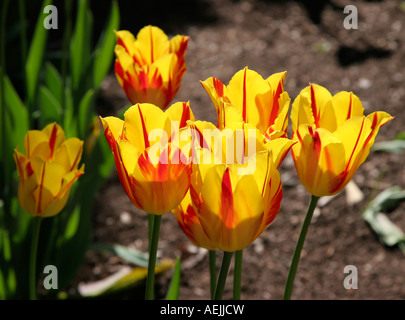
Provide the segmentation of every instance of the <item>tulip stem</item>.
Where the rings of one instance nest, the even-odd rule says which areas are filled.
[[[313,214],[317,204],[319,197],[312,195],[308,209],[302,226],[293,256],[291,263],[287,280],[285,288],[284,296],[284,300],[290,300],[293,288],[294,281],[299,262],[301,254],[302,249],[304,244],[307,232],[312,219]]]
[[[213,299],[215,294],[216,286],[216,251],[214,250],[209,250],[209,261],[210,279],[210,283],[211,299]]]
[[[29,286],[30,290],[29,292],[30,296],[30,300],[36,300],[36,292],[37,286],[36,271],[37,257],[37,253],[39,237],[40,227],[42,219],[42,218],[38,216],[33,218],[33,228],[30,257],[30,261],[29,282]]]
[[[216,287],[214,298],[214,300],[221,300],[223,294],[226,281],[228,274],[229,267],[232,259],[233,252],[228,252],[224,251],[222,263]]]
[[[243,250],[239,250],[235,252],[234,271],[234,281],[233,296],[233,300],[240,300],[241,296],[241,286],[242,270]]]
[[[152,232],[151,241],[149,248],[148,275],[147,273],[146,285],[145,300],[154,300],[154,287],[156,258],[158,246],[159,237],[161,221],[162,215],[155,215],[153,224],[153,228]]]

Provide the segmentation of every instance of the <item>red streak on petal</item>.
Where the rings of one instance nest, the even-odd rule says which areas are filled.
[[[28,162],[26,166],[26,169],[28,177],[30,177],[34,172],[31,165],[31,162]]]
[[[281,94],[283,90],[283,85],[281,80],[278,85],[277,89],[274,96],[273,105],[270,116],[269,122],[269,126],[273,124],[274,124],[275,121],[278,115],[280,106],[279,105],[279,99]]]
[[[39,187],[39,194],[37,208],[36,213],[38,213],[38,215],[41,211],[42,195],[43,187],[45,172],[45,167],[46,165],[44,163],[42,172],[41,181]]]
[[[316,130],[314,132],[312,128],[313,127],[309,127],[309,132],[311,135],[313,139],[315,149],[317,152],[318,157],[319,157],[321,152],[321,148],[322,148],[320,139],[319,134]]]
[[[243,88],[243,112],[242,117],[243,115],[243,121],[246,122],[247,122],[247,118],[246,101],[246,81],[247,69],[246,67],[244,71]]]
[[[51,134],[49,142],[50,152],[50,156],[48,157],[52,158],[54,153],[56,139],[57,133],[57,128],[55,123],[54,125]]]
[[[144,119],[143,115],[141,111],[140,105],[138,103],[138,109],[142,125],[143,135],[145,147],[145,149],[149,147],[150,145],[148,137],[148,134],[144,120]]]
[[[315,93],[314,88],[312,84],[310,84],[311,96],[311,107],[315,122],[316,127],[318,128],[319,126],[319,114],[316,103]]]
[[[222,179],[221,202],[221,211],[225,225],[228,228],[233,228],[234,222],[234,217],[233,194],[232,189],[229,172],[229,168],[227,167],[225,171]]]
[[[350,165],[355,151],[359,143],[360,138],[363,130],[365,119],[364,117],[362,123],[360,130],[354,147],[348,162],[346,165],[345,172],[348,172],[348,169]]]
[[[213,78],[213,82],[214,86],[216,92],[219,97],[223,97],[224,93],[223,88],[224,88],[223,83],[219,80],[215,78]]]
[[[351,91],[350,93],[350,97],[349,108],[348,112],[347,117],[346,119],[350,119],[352,111],[352,102],[353,104],[352,99],[352,95],[353,95]]]
[[[183,109],[182,116],[179,124],[179,128],[182,128],[186,126],[187,125],[186,121],[189,120],[190,120],[190,111],[189,107],[188,107],[186,102],[184,102],[182,103]]]

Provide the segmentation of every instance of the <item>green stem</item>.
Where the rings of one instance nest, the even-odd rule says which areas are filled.
[[[149,253],[148,272],[147,276],[146,285],[145,300],[154,300],[154,287],[155,273],[156,257],[158,245],[160,229],[162,215],[155,215],[154,219],[152,236],[151,237],[151,242],[149,248]]]
[[[153,230],[155,215],[153,214],[148,214],[148,240],[149,242],[148,246],[148,250],[150,253],[150,249],[152,241]]]
[[[228,252],[224,251],[224,253],[222,263],[218,280],[216,287],[214,298],[214,300],[221,300],[223,294],[226,281],[228,274],[229,267],[232,259],[233,252]]]
[[[310,203],[302,226],[293,256],[291,263],[289,272],[285,288],[284,296],[284,300],[290,300],[291,298],[292,291],[295,277],[300,258],[302,249],[304,244],[307,232],[312,219],[313,214],[317,204],[319,197],[313,196],[312,194]]]
[[[216,251],[214,250],[209,250],[209,263],[210,277],[210,281],[211,299],[213,299],[214,298],[216,286]]]
[[[240,300],[241,296],[241,286],[242,270],[243,250],[239,250],[235,252],[234,273],[234,281],[233,296],[233,300]]]
[[[36,275],[37,253],[40,228],[40,227],[42,219],[41,217],[34,217],[33,222],[33,231],[32,235],[30,264],[29,279],[30,296],[30,300],[36,300],[36,295],[37,283]]]

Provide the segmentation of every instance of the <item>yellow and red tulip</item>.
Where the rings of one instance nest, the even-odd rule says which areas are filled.
[[[141,29],[135,38],[129,31],[123,30],[116,32],[117,42],[115,49],[116,58],[115,65],[115,73],[120,84],[132,104],[141,103],[152,103],[164,110],[170,104],[178,91],[183,77],[186,71],[185,55],[187,50],[189,36],[177,35],[169,40],[168,36],[159,28],[154,26],[149,25]]]
[[[342,91],[333,96],[326,88],[316,84],[311,84],[303,89],[294,101],[291,113],[291,118],[293,133],[292,138],[299,141],[292,148],[292,154],[296,169],[301,182],[311,194],[318,197],[335,194],[342,190],[351,179],[358,168],[366,160],[380,127],[394,118],[387,113],[382,111],[374,112],[367,116],[364,115],[364,110],[358,97],[351,92]]]
[[[114,117],[101,118],[106,138],[113,153],[119,178],[123,187],[131,201],[139,208],[150,214],[161,215],[166,213],[178,206],[189,188],[190,175],[191,167],[187,158],[180,149],[178,144],[172,142],[176,130],[188,120],[195,120],[188,103],[179,102],[174,104],[164,112],[159,107],[147,103],[134,105],[127,110],[124,115],[124,120]]]
[[[19,146],[14,150],[14,157],[19,177],[19,182],[18,197],[21,207],[27,212],[33,216],[48,217],[56,215],[63,209],[67,202],[72,185],[80,176],[84,174],[84,164],[78,169],[83,150],[83,142],[76,138],[66,139],[63,129],[55,123],[47,125],[43,130],[29,130],[24,139],[24,144],[25,154],[19,151]]]
[[[282,197],[282,190],[280,176],[278,170],[279,162],[292,146],[293,142],[277,145],[277,148],[265,148],[264,137],[255,127],[250,127],[259,137],[247,142],[255,144],[259,151],[249,155],[246,151],[248,147],[245,143],[239,152],[243,153],[234,157],[230,164],[226,162],[227,157],[222,156],[222,163],[218,163],[218,153],[222,153],[228,148],[222,144],[227,143],[234,144],[236,140],[227,140],[229,135],[223,135],[220,140],[221,152],[217,152],[210,146],[219,144],[209,144],[207,137],[200,138],[201,145],[200,152],[205,153],[209,152],[211,157],[203,155],[204,159],[193,163],[190,190],[193,208],[204,231],[213,247],[229,252],[241,250],[250,244],[262,233],[278,214]],[[197,134],[202,133],[204,128],[214,127],[218,131],[213,124],[197,121],[190,125]],[[224,128],[236,132],[237,126],[235,122],[234,127]],[[247,124],[241,123],[239,129],[246,130]],[[246,133],[241,136],[245,139]],[[249,165],[253,162],[254,166]]]
[[[286,132],[288,124],[288,112],[290,100],[288,93],[283,90],[286,72],[276,73],[265,79],[258,73],[247,68],[239,71],[232,77],[227,87],[218,78],[211,77],[201,83],[209,95],[214,105],[217,112],[217,125],[220,130],[232,122],[241,122],[250,123],[254,125],[265,135],[267,139],[272,140],[281,137],[286,137]]]

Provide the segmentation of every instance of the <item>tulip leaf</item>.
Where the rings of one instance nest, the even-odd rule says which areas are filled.
[[[180,258],[178,258],[175,265],[169,288],[166,296],[166,300],[178,300],[179,294],[180,283],[181,275],[181,262]]]
[[[45,66],[45,85],[52,94],[59,102],[60,105],[63,100],[63,94],[64,86],[62,77],[59,72],[55,67],[54,65],[48,62],[47,62]]]
[[[383,152],[398,153],[396,154],[402,153],[405,149],[405,140],[397,139],[394,140],[378,142],[374,143],[374,144],[371,149],[374,152]]]
[[[64,237],[64,241],[68,240],[74,236],[77,232],[78,226],[79,226],[80,216],[80,208],[78,207],[76,207],[70,214],[69,218],[66,225],[65,233]]]
[[[72,81],[73,89],[78,89],[81,82],[82,75],[85,75],[90,61],[90,54],[91,38],[90,40],[92,25],[92,18],[91,13],[88,8],[88,0],[78,0],[78,8],[76,22],[72,38],[70,45],[70,55],[71,69]]]
[[[43,127],[49,123],[54,122],[60,123],[62,114],[62,107],[59,100],[54,96],[48,88],[44,86],[40,86],[39,93],[39,102],[41,114],[41,127]]]
[[[116,244],[110,244],[94,243],[89,246],[89,250],[96,250],[107,251],[112,253],[127,261],[141,267],[147,268],[148,264],[148,254],[144,253],[140,251]]]
[[[79,137],[82,138],[82,139],[86,137],[87,129],[88,131],[89,119],[93,118],[90,116],[91,111],[91,107],[93,102],[94,94],[95,93],[93,89],[89,89],[83,97],[80,102],[79,107],[79,114],[78,121],[79,129],[78,127]]]
[[[405,200],[405,190],[402,190],[400,187],[396,186],[385,190],[376,196],[364,210],[362,216],[376,234],[382,243],[390,247],[397,245],[400,245],[401,251],[405,242],[405,233],[396,225],[383,212],[393,211],[392,210],[397,207],[400,202]]]
[[[45,0],[42,5],[41,10],[38,17],[31,44],[29,50],[27,59],[25,67],[26,77],[27,96],[28,106],[32,106],[35,102],[35,97],[38,86],[40,72],[42,66],[43,58],[46,46],[48,31],[43,25],[44,17],[44,8],[48,5],[52,4],[52,0]]]
[[[11,134],[6,138],[10,139],[10,143],[12,147],[22,144],[25,134],[29,127],[29,123],[28,114],[25,106],[8,77],[4,75],[4,92],[6,108],[7,113],[6,116],[6,125],[11,126],[5,130]]]
[[[74,105],[72,92],[70,88],[66,88],[65,91],[65,98],[64,121],[63,125],[65,132],[67,138],[74,137],[78,135],[77,129],[77,125],[74,112]]]
[[[97,46],[94,53],[93,78],[93,85],[95,89],[98,89],[109,71],[112,64],[112,60],[114,52],[115,40],[115,35],[114,31],[119,28],[120,18],[118,2],[113,0],[109,18],[104,32],[100,38]]]
[[[95,282],[84,284],[80,284],[78,288],[79,294],[83,297],[101,297],[99,296],[110,294],[130,288],[140,284],[146,280],[147,274],[147,268],[135,267],[136,268],[124,267],[116,273],[104,279]],[[155,271],[155,275],[160,274],[168,270],[173,266],[173,262],[170,260],[164,260],[160,265],[156,266]]]

